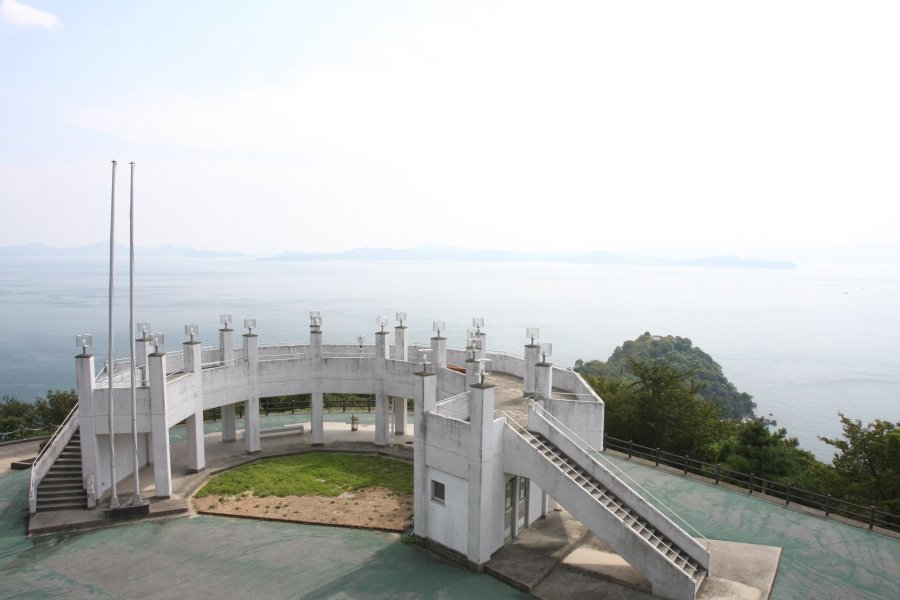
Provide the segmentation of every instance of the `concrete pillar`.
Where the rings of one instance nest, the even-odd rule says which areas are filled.
[[[236,441],[236,404],[229,404],[221,407],[222,423],[222,442],[232,442]],[[229,329],[226,324],[225,328],[219,330],[219,344],[220,358],[224,366],[229,367],[233,365],[234,359],[234,347],[233,340],[234,330]]]
[[[415,394],[413,399],[414,411],[414,532],[417,536],[428,537],[428,507],[430,492],[427,477],[425,436],[426,432],[426,414],[434,411],[437,394],[437,378],[433,372],[420,372],[415,374],[416,380]]]
[[[408,361],[408,349],[406,337],[407,331],[407,327],[402,325],[395,327],[395,336],[393,352],[393,360]]]
[[[310,330],[310,344],[311,354],[312,358],[317,359],[322,359],[322,332],[318,331]]]
[[[393,397],[391,399],[393,407],[394,431],[396,435],[406,435],[407,429],[407,398]]]
[[[535,366],[535,399],[548,399],[552,398],[552,363],[539,362]]]
[[[434,366],[434,370],[436,373],[438,368],[445,368],[447,364],[447,354],[446,350],[447,346],[447,340],[443,337],[431,337],[432,357],[432,361]]]
[[[244,434],[246,451],[252,454],[260,451],[259,398],[256,383],[258,364],[258,336],[254,334],[243,334],[243,348],[245,359],[245,365],[250,392],[248,399],[244,401],[244,417],[245,425]]]
[[[147,387],[149,384],[148,359],[151,346],[149,338],[139,338],[135,340],[135,360],[136,372],[140,373],[140,386]]]
[[[483,564],[490,559],[492,548],[492,537],[501,514],[494,514],[495,500],[493,465],[495,454],[493,430],[494,398],[494,385],[478,383],[469,387],[470,436],[468,454],[469,463],[468,504],[467,558],[475,564]]]
[[[149,354],[149,377],[150,391],[152,451],[154,474],[155,498],[167,498],[171,496],[172,490],[171,459],[167,419],[167,413],[166,366],[165,353],[159,352]]]
[[[95,508],[97,499],[97,485],[99,473],[97,442],[94,421],[95,362],[93,356],[88,354],[81,354],[76,357],[76,389],[78,398],[80,435],[81,439],[83,484],[88,494],[88,508]]]
[[[477,358],[481,359],[485,359],[487,355],[486,342],[487,335],[483,331],[479,331],[479,332],[475,334],[475,338],[479,343],[478,345]]]
[[[390,418],[390,403],[388,398],[384,393],[381,385],[375,394],[375,445],[383,446],[391,444],[391,440],[388,431],[388,421]],[[383,375],[388,354],[388,333],[383,331],[375,332],[375,358],[376,370]]]
[[[525,395],[530,395],[535,393],[535,365],[540,362],[540,345],[536,344],[527,344],[524,349],[524,391]]]
[[[408,403],[406,398],[393,397],[394,415],[394,427],[396,435],[405,435],[407,431],[407,411]],[[400,325],[395,327],[393,354],[393,360],[408,361],[408,349],[406,337],[407,331],[407,326]]]
[[[312,446],[320,447],[324,445],[324,394],[320,391],[315,391],[311,393],[311,418]]]
[[[475,384],[480,383],[480,377],[478,373],[478,363],[474,358],[467,357],[465,364],[465,370],[466,388]]]
[[[388,337],[388,333],[383,331],[375,332],[375,357],[377,361],[379,361],[378,367],[383,368],[383,363],[389,356]]]
[[[384,446],[389,445],[391,441],[388,435],[387,420],[389,415],[388,410],[388,399],[381,389],[375,392],[375,438],[374,443],[378,446]]]
[[[202,347],[200,341],[183,342],[184,364],[184,372],[191,375],[193,392],[194,412],[186,419],[187,433],[187,468],[195,473],[205,469],[205,455],[203,409],[202,370]]]

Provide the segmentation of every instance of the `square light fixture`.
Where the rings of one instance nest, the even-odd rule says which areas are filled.
[[[76,336],[76,347],[81,349],[82,354],[87,354],[87,349],[92,346],[92,334],[81,334]]]
[[[542,356],[542,362],[545,362],[546,356],[552,355],[552,343],[541,343],[540,347],[540,351]]]
[[[229,330],[229,324],[232,323],[232,318],[231,314],[226,314],[224,313],[219,316],[220,323],[223,325],[223,330]]]
[[[245,318],[243,324],[244,324],[244,328],[248,329],[248,334],[252,334],[252,330],[256,328],[256,318]]]
[[[401,327],[402,326],[403,326],[405,321],[407,320],[407,313],[405,312],[396,312],[395,316],[397,321],[399,321]]]
[[[156,333],[151,335],[150,339],[152,344],[154,348],[154,352],[157,353],[159,352],[159,348],[163,346],[165,341],[165,335],[162,333]]]

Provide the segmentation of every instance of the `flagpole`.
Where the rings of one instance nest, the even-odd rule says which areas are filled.
[[[134,176],[135,164],[132,160],[130,164],[131,169],[130,192],[130,246],[129,299],[130,319],[129,330],[130,334],[131,374],[131,392],[132,426],[134,473],[134,492],[131,503],[132,506],[139,506],[143,504],[140,492],[138,445],[137,416],[136,409],[136,373],[135,350],[135,313],[134,290],[135,266],[134,223]]]
[[[108,327],[108,365],[107,370],[109,394],[108,415],[110,455],[111,483],[111,493],[109,505],[110,509],[119,508],[119,503],[116,491],[116,461],[114,431],[114,395],[113,390],[114,368],[113,357],[114,353],[113,342],[114,290],[114,246],[115,224],[115,190],[117,161],[112,160],[112,169],[111,213],[110,222],[110,246]]]

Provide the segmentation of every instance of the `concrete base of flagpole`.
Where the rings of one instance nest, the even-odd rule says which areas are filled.
[[[150,506],[148,502],[140,505],[121,506],[117,508],[104,510],[103,513],[105,519],[114,520],[125,520],[141,518],[149,515]]]

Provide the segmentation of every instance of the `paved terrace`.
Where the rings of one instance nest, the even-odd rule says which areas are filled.
[[[399,536],[374,532],[201,516],[187,519],[151,520],[100,530],[30,539],[24,535],[27,510],[27,471],[0,475],[0,581],[3,594],[19,597],[65,596],[75,598],[99,595],[166,598],[200,595],[329,598],[523,598],[519,592],[487,576],[471,574],[441,561],[422,548],[400,544]],[[900,540],[791,510],[748,495],[610,456],[624,471],[679,513],[710,539],[784,548],[771,598],[796,599],[816,598],[867,599],[895,598],[900,578]],[[650,599],[637,579],[629,589],[597,577],[597,571],[611,572],[602,544],[561,513],[538,524],[519,539],[543,552],[544,561],[532,557],[534,570],[548,575],[530,588],[534,596],[547,600],[597,598]],[[309,433],[263,437],[260,455],[246,456],[241,442],[221,443],[217,423],[206,423],[207,470],[195,475],[184,468],[183,430],[172,428],[174,494],[172,500],[154,503],[158,513],[185,511],[187,498],[213,473],[253,459],[309,450]],[[350,413],[326,415],[326,449],[334,451],[373,451],[374,416],[362,412],[360,431],[350,432]],[[497,409],[523,419],[526,405],[519,379],[493,374]],[[308,422],[308,415],[299,414],[261,417],[262,428],[293,422]],[[409,436],[398,436],[387,454],[411,458],[412,429]],[[82,515],[76,526],[98,526],[100,511],[76,511]],[[133,486],[127,481],[118,486],[120,500],[127,503]],[[148,484],[153,479],[145,469],[141,480]],[[58,512],[54,518],[72,520]]]

